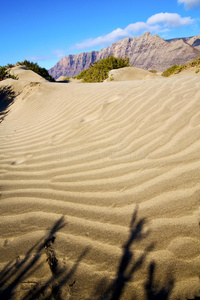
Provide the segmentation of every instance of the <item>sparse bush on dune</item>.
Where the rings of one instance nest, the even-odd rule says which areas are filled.
[[[90,69],[85,69],[87,70],[84,70],[78,75],[73,78],[79,79],[83,79],[85,75],[88,71]]]
[[[33,71],[41,76],[46,79],[53,82],[56,80],[51,76],[50,76],[48,72],[45,68],[41,68],[37,63],[29,62],[31,61],[24,60],[23,62],[19,62],[15,65],[11,64],[7,64],[6,66],[0,66],[0,81],[5,79],[8,78],[18,79],[17,76],[13,75],[10,74],[9,71],[10,68],[21,65],[25,65],[28,69]]]
[[[162,74],[162,76],[167,77],[171,76],[171,75],[180,73],[182,71],[186,68],[186,65],[175,65],[165,70]]]
[[[12,90],[11,86],[1,86],[0,89],[0,123],[2,122],[6,115],[7,115],[9,106],[12,104],[16,95],[14,91]]]
[[[44,68],[42,68],[36,63],[31,62],[26,60],[22,61],[24,62],[19,62],[16,64],[21,65],[25,65],[28,69],[33,71],[41,76],[46,79],[53,82],[56,80],[50,75],[49,75],[48,71]]]
[[[156,70],[152,69],[154,70],[150,70],[148,71],[154,74],[158,73],[157,72],[157,70]]]
[[[191,67],[199,67],[200,65],[200,57],[197,58],[197,59],[184,65],[174,65],[171,67],[165,70],[162,74],[162,76],[167,77],[171,76],[171,75],[180,73],[181,72],[186,69],[190,68]],[[198,73],[198,72],[199,71],[195,72]]]
[[[197,66],[196,67],[200,66],[200,57],[196,58],[198,59],[191,61],[193,62],[188,63],[189,66],[193,67]]]
[[[82,79],[83,82],[102,82],[106,79],[108,78],[108,72],[113,69],[117,69],[130,66],[129,65],[129,59],[128,57],[122,58],[117,58],[113,56],[111,56],[106,58],[92,64],[91,65],[89,69],[85,70],[84,70],[78,75],[74,78],[81,79]]]
[[[0,66],[0,81],[4,80],[5,79],[10,78],[17,79],[17,77],[13,75],[9,74],[8,69],[9,69],[9,65],[5,66]]]

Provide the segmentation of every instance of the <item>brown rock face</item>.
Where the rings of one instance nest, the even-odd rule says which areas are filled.
[[[126,38],[113,44],[109,47],[103,48],[102,50],[76,54],[77,55],[69,55],[61,59],[54,67],[49,70],[49,74],[56,79],[61,76],[68,76],[72,77],[78,75],[83,70],[89,68],[91,64],[101,59],[112,55],[116,57],[123,57],[128,56],[130,60],[130,64],[136,67],[148,70],[154,69],[158,71],[162,71],[175,64],[184,64],[200,56],[200,36],[167,40],[163,39],[157,35],[151,35],[148,31],[141,36],[133,38]]]

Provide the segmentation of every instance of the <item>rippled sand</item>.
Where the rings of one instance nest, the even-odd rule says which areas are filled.
[[[18,96],[0,126],[0,186],[1,190],[0,207],[1,220],[0,259],[0,282],[2,294],[7,299],[35,299],[39,294],[42,300],[49,295],[57,299],[154,299],[155,295],[161,295],[162,300],[167,293],[170,299],[187,299],[199,295],[200,287],[200,239],[200,99],[199,76],[176,76],[169,78],[161,78],[89,84],[63,83],[47,83],[39,77],[32,79],[30,71],[23,70],[18,81],[11,79],[1,82],[0,86],[10,85]]]

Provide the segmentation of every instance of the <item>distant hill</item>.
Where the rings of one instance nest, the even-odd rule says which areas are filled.
[[[72,77],[77,75],[85,69],[89,68],[90,64],[112,55],[116,57],[123,57],[128,56],[130,60],[130,65],[147,70],[155,69],[158,71],[162,71],[176,64],[184,64],[200,56],[200,36],[173,39],[169,40],[165,40],[157,35],[151,35],[148,31],[141,36],[132,38],[126,38],[113,44],[109,47],[103,48],[102,50],[76,54],[77,55],[69,55],[61,59],[54,67],[49,70],[49,74],[56,79],[61,76],[68,76]]]

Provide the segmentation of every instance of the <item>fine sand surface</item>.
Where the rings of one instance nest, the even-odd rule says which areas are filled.
[[[200,103],[199,76],[187,76],[89,84],[63,83],[50,83],[40,78],[35,82],[35,73],[32,80],[30,71],[20,69],[22,79],[17,81],[12,79],[1,82],[0,86],[10,85],[18,96],[0,126],[0,194],[1,233],[0,244],[0,290],[6,299],[46,299],[50,293],[53,299],[139,299],[190,299],[200,294]]]
[[[139,68],[133,67],[123,67],[125,68],[115,69],[110,71],[109,74],[107,81],[124,81],[135,80],[154,79],[158,77],[158,75],[153,73]]]

